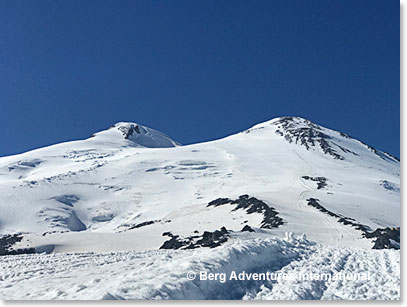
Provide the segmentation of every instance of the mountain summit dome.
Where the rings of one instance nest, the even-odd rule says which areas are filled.
[[[136,123],[130,122],[118,122],[107,130],[102,131],[97,133],[93,135],[98,141],[117,142],[124,143],[124,145],[136,147],[159,148],[165,148],[178,146],[181,145],[170,138],[170,137],[163,133],[154,129],[146,127]]]
[[[364,160],[373,158],[374,159],[378,158],[395,163],[400,162],[397,158],[387,153],[374,148],[357,139],[353,138],[346,134],[332,129],[326,128],[301,117],[286,116],[276,118],[256,125],[243,132],[246,134],[254,133],[257,137],[262,136],[268,138],[272,135],[277,135],[289,143],[298,145],[308,151],[318,151],[336,160],[348,160],[354,158],[358,158]]]

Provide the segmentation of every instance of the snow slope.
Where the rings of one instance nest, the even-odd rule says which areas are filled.
[[[378,238],[365,238],[375,230],[400,226],[400,162],[395,158],[343,133],[325,128],[299,117],[281,117],[262,123],[240,133],[215,141],[183,146],[162,133],[135,123],[119,123],[84,140],[63,143],[0,159],[0,253],[24,252],[51,253],[51,255],[0,256],[0,298],[8,299],[27,298],[83,299],[118,298],[215,298],[268,299],[399,299],[399,251],[370,249],[400,246],[393,238],[377,247]],[[193,283],[181,278],[190,268],[217,271],[233,268],[245,270],[263,270],[299,272],[316,268],[327,271],[335,269],[346,272],[372,270],[374,282],[369,285],[355,282],[340,283],[336,282],[246,283],[242,285]],[[227,242],[214,249],[204,247],[196,250],[159,250],[165,243],[178,244],[195,241],[222,227],[229,231]],[[298,236],[305,234],[309,240],[286,240],[286,232]],[[244,226],[249,226],[253,233],[240,232]],[[167,276],[157,276],[163,270]]]
[[[399,251],[391,250],[383,250],[379,251],[353,248],[340,249],[320,246],[303,239],[272,239],[268,238],[256,239],[247,238],[243,240],[239,239],[215,249],[184,250],[180,251],[168,250],[137,252],[120,252],[101,254],[86,253],[79,254],[24,255],[3,257],[0,262],[0,298],[15,299],[262,299],[321,299],[325,300],[350,299],[366,300],[371,299],[400,299]],[[311,280],[303,282],[287,281],[277,279],[264,282],[252,280],[230,280],[232,270],[238,273],[272,272],[276,274],[303,273],[341,273],[345,274],[370,273],[372,278],[368,281],[338,281]],[[225,281],[201,280],[197,277],[192,281],[187,279],[187,272],[221,273],[226,275]]]
[[[159,238],[163,231],[175,229],[185,235],[195,230],[213,230],[225,225],[233,230],[239,230],[249,215],[232,216],[227,208],[206,208],[207,203],[219,197],[235,198],[244,194],[257,197],[276,209],[286,223],[272,232],[278,236],[288,231],[300,234],[305,232],[312,240],[335,245],[367,245],[360,242],[360,231],[340,223],[336,219],[309,206],[306,199],[317,198],[321,205],[333,212],[351,218],[371,229],[400,226],[399,161],[341,133],[321,127],[301,118],[277,118],[235,135],[217,141],[185,146],[180,146],[163,134],[136,124],[120,123],[86,140],[64,143],[13,156],[0,158],[0,233],[39,233],[61,231],[95,233],[114,233],[123,232],[140,223],[158,220],[171,220],[171,222],[151,225],[151,229],[157,229]],[[326,187],[318,189],[316,181],[303,179],[304,176],[326,178]],[[249,226],[259,227],[260,217],[250,216]],[[140,228],[132,230],[143,238],[147,230]],[[150,246],[155,249],[162,241],[153,239]]]

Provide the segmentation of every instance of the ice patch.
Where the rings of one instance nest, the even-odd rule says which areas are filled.
[[[72,207],[73,207],[74,203],[77,203],[75,202],[79,201],[79,197],[75,195],[59,195],[61,196],[56,196],[50,199],[54,199],[59,202],[69,206]]]

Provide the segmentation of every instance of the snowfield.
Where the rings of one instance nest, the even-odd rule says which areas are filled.
[[[183,146],[159,131],[133,123],[121,122],[84,140],[63,143],[0,159],[0,299],[303,299],[400,299],[400,163],[398,159],[347,135],[318,125],[299,117],[281,117],[257,125],[240,133],[215,141]],[[229,272],[261,272],[265,271],[298,273],[316,270],[326,272],[371,272],[371,281],[232,281],[221,283],[214,281],[186,280],[188,271]]]
[[[193,250],[168,250],[137,252],[117,252],[101,254],[90,253],[5,256],[0,259],[0,297],[10,299],[193,299],[238,299],[295,300],[302,299],[343,300],[400,299],[399,250],[370,250],[354,248],[335,248],[318,245],[303,239],[267,239],[238,240],[214,249],[205,248]],[[367,281],[265,281],[256,281],[226,280],[225,282],[196,279],[192,281],[187,279],[187,272],[225,273],[228,277],[231,271],[242,272],[311,273],[371,273],[371,279]]]

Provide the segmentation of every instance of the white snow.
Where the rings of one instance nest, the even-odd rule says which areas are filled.
[[[379,251],[353,248],[344,249],[321,246],[303,239],[277,239],[263,238],[247,239],[236,239],[223,246],[214,249],[204,248],[193,250],[168,250],[137,252],[117,252],[101,254],[92,253],[6,256],[0,258],[0,298],[13,299],[177,299],[276,299],[280,300],[297,299],[356,299],[360,300],[379,299],[400,299],[400,276],[399,251],[391,250],[383,250]],[[276,274],[301,272],[306,273],[371,273],[371,278],[367,281],[354,280],[334,281],[281,281],[229,280],[232,272],[261,273],[272,272]],[[226,274],[225,282],[213,280],[200,280],[199,276],[200,272]],[[198,276],[192,281],[187,279],[187,272],[194,272]]]
[[[194,257],[212,257],[216,270],[227,264],[219,259],[221,254],[234,259],[236,249],[271,249],[274,256],[283,257],[286,251],[274,252],[276,246],[286,246],[288,254],[304,252],[307,256],[303,263],[295,257],[277,269],[292,270],[311,269],[313,265],[329,271],[334,260],[349,257],[355,265],[346,260],[343,269],[350,271],[359,264],[358,270],[393,266],[387,275],[378,276],[373,286],[354,285],[320,284],[320,293],[312,292],[318,285],[301,283],[288,286],[277,284],[252,290],[249,285],[236,294],[224,285],[218,297],[226,298],[225,293],[237,298],[278,299],[330,298],[355,299],[374,298],[393,299],[399,296],[398,251],[371,251],[372,239],[362,238],[362,232],[308,205],[307,199],[316,198],[326,209],[374,229],[400,226],[400,165],[397,160],[358,141],[332,130],[315,125],[313,140],[322,132],[334,153],[344,158],[336,159],[317,142],[308,148],[297,138],[287,139],[291,134],[314,125],[301,118],[293,118],[285,131],[282,126],[280,117],[240,133],[212,142],[181,146],[161,132],[133,123],[119,123],[107,130],[99,132],[89,139],[63,143],[0,159],[0,235],[24,233],[23,239],[14,248],[34,247],[38,251],[56,254],[0,257],[1,273],[0,295],[4,298],[110,298],[180,298],[215,298],[209,286],[184,283],[177,276],[172,269],[190,266],[204,266],[209,263]],[[168,238],[161,234],[168,231],[182,237],[214,230],[223,226],[237,232],[248,224],[257,231],[254,236],[261,241],[236,241],[227,247],[198,251],[156,251]],[[235,199],[244,194],[256,197],[275,209],[284,221],[282,226],[270,230],[260,229],[262,214],[248,214],[231,206],[207,207],[208,202],[221,197]],[[292,246],[283,239],[287,231],[297,236],[304,234],[319,245],[303,243]],[[326,187],[318,189],[316,181],[306,180],[303,176],[326,178]],[[272,259],[268,258],[255,265],[271,268]],[[110,265],[92,264],[93,259],[98,259]],[[138,224],[154,220],[150,225],[134,228]],[[163,279],[155,275],[161,270],[167,273]],[[383,289],[375,296],[371,291],[377,287]],[[85,285],[75,287],[81,280],[88,280]],[[109,283],[105,276],[111,276],[116,281]],[[28,288],[35,282],[38,290]],[[396,288],[391,291],[382,282]],[[61,284],[54,285],[61,276]],[[126,281],[132,288],[126,290]],[[300,267],[290,267],[298,262]]]

